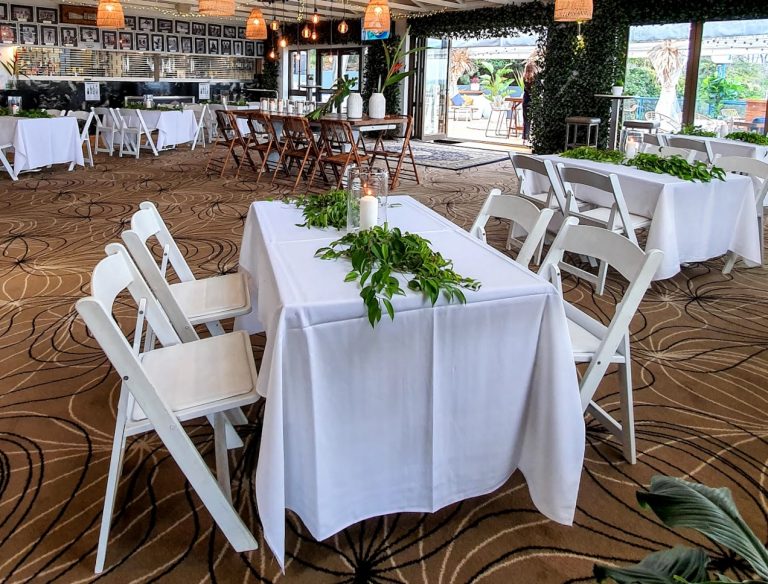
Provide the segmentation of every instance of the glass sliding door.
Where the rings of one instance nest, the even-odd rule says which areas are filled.
[[[735,131],[747,131],[765,133],[766,99],[768,95],[768,20],[705,22],[703,28],[701,56],[699,64],[694,124],[708,130],[717,132],[721,135]]]
[[[418,41],[422,47],[425,41],[428,50],[417,53],[414,66],[417,73],[414,77],[414,108],[416,136],[426,140],[446,137],[447,129],[448,75],[450,40],[446,40],[430,38]]]

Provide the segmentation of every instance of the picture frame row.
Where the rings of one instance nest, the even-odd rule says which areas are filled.
[[[228,25],[217,23],[211,23],[144,16],[125,15],[125,32],[155,33],[198,36],[204,36],[234,40],[245,40],[245,26]],[[20,4],[14,4],[0,3],[0,21],[19,23],[33,23],[49,25],[66,24],[95,24],[95,7],[77,7],[66,5],[61,6],[62,13],[60,18],[59,10],[54,7],[45,7]],[[75,10],[73,14],[68,13]]]
[[[182,35],[109,30],[86,26],[44,25],[20,22],[21,23],[0,23],[0,44],[15,44],[25,46],[58,46],[70,48],[80,48],[208,55],[221,56],[264,57],[264,42],[233,39],[188,36]]]

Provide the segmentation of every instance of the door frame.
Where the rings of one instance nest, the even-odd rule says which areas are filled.
[[[424,134],[424,116],[425,110],[424,105],[425,101],[427,58],[428,49],[411,54],[409,67],[416,73],[412,78],[413,82],[409,84],[409,99],[411,103],[411,110],[414,116],[414,137],[421,140],[434,140],[447,138],[448,107],[446,102],[442,112],[442,126],[446,131],[440,133]],[[452,41],[448,39],[437,39],[447,42],[447,55],[445,77],[447,90],[449,81],[450,57]],[[422,37],[418,38],[410,37],[414,42],[412,46],[419,47],[425,47],[428,39]]]

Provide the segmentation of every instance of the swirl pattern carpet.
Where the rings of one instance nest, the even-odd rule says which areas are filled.
[[[732,556],[688,531],[673,532],[637,506],[634,493],[658,473],[687,477],[714,486],[730,487],[745,518],[764,542],[768,515],[768,270],[737,268],[731,276],[722,276],[722,258],[690,265],[674,279],[653,284],[632,324],[639,464],[630,467],[603,429],[588,419],[588,445],[574,527],[551,523],[535,510],[519,473],[493,494],[455,504],[433,514],[405,513],[364,521],[325,541],[314,541],[294,515],[287,514],[287,567],[284,575],[262,540],[251,480],[258,456],[261,410],[258,404],[249,412],[245,449],[235,452],[233,479],[235,505],[262,545],[257,551],[238,555],[229,546],[155,435],[130,438],[104,574],[96,579],[93,569],[120,380],[73,310],[74,301],[88,293],[90,274],[108,242],[116,241],[141,200],[154,200],[198,276],[235,271],[244,220],[250,202],[287,193],[285,183],[255,186],[252,176],[220,179],[203,174],[204,152],[163,152],[159,158],[123,159],[98,156],[96,169],[56,170],[24,175],[17,184],[0,178],[0,582],[243,582],[460,584],[521,582],[570,583],[591,581],[593,562],[631,563],[662,547],[684,544],[705,546],[718,567],[738,576],[744,569]],[[420,187],[406,181],[399,187],[464,228],[469,227],[490,187],[512,188],[515,182],[509,161],[463,171],[425,169]],[[583,282],[565,282],[567,298],[603,320],[612,314],[622,283],[611,279],[605,295],[597,298]],[[617,410],[617,375],[608,375],[599,394],[604,409]],[[212,460],[212,436],[207,425],[189,426],[196,442]],[[497,222],[490,226],[490,242],[502,249],[505,227]],[[265,337],[255,335],[252,342],[259,359]],[[127,306],[117,308],[118,317],[130,315]]]

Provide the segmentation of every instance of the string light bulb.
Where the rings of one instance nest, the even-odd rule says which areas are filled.
[[[277,32],[280,28],[280,22],[277,20],[273,18],[273,19],[270,23],[270,29],[275,32]]]
[[[312,31],[308,25],[309,24],[305,24],[305,25],[301,31],[301,37],[305,39],[309,39],[312,35]]]
[[[314,41],[316,41],[318,37],[317,38],[317,34],[316,30],[312,30],[311,36],[311,40]]]
[[[349,26],[345,19],[343,20],[339,23],[338,28],[338,32],[342,34],[346,34],[349,30]]]
[[[287,41],[285,37],[283,36],[281,36],[279,40],[278,45],[282,48],[286,48],[287,46]]]
[[[277,56],[275,51],[274,48],[272,48],[269,53],[268,55],[270,59],[275,60],[276,60]]]

